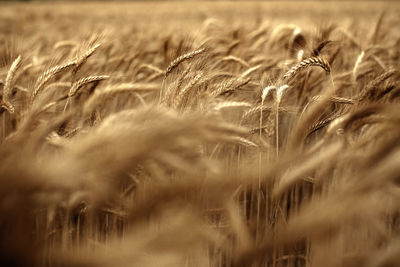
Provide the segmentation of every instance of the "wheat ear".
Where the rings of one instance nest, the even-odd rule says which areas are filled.
[[[138,72],[143,69],[148,69],[159,74],[163,74],[165,72],[163,71],[157,67],[153,65],[149,64],[143,64],[138,68]]]
[[[101,44],[97,44],[95,45],[84,53],[79,57],[75,59],[75,66],[72,72],[73,80],[74,80],[77,73],[82,66],[93,53],[97,50],[100,45]]]
[[[365,53],[363,50],[358,57],[355,63],[352,73],[353,73],[353,78],[355,82],[357,79],[357,71],[364,57]]]
[[[109,76],[103,75],[101,76],[92,76],[83,78],[73,84],[68,94],[68,98],[66,102],[64,107],[64,111],[65,111],[69,103],[70,99],[71,98],[76,95],[80,88],[81,88],[85,85],[89,84],[89,83],[101,81],[109,78]]]
[[[165,91],[161,99],[161,103],[165,103],[170,102],[173,95],[180,90],[181,87],[184,80],[187,76],[191,69],[192,68],[187,68],[180,76],[178,81],[177,82],[175,87],[175,84],[170,85]],[[163,91],[162,89],[160,92],[160,96],[163,92]],[[174,90],[175,88],[175,92]]]
[[[245,79],[239,78],[238,79],[234,78],[227,82],[221,84],[219,88],[211,93],[212,96],[216,97],[224,94],[230,92],[232,92],[241,87],[244,86],[250,82],[250,78]]]
[[[240,75],[240,78],[244,79],[245,78],[255,71],[261,68],[262,65],[259,65],[252,67],[245,71]]]
[[[62,65],[59,65],[49,69],[42,74],[35,83],[34,90],[31,97],[31,103],[33,103],[36,98],[41,91],[43,90],[44,86],[53,76],[62,71],[68,68],[73,65],[75,65],[75,61],[69,61]]]
[[[62,40],[64,41],[60,41],[56,43],[53,47],[53,49],[56,49],[64,47],[74,47],[78,45],[79,43],[75,41],[71,40]]]
[[[201,72],[195,76],[182,90],[177,96],[174,101],[174,107],[177,108],[180,106],[183,100],[188,93],[191,88],[197,84],[199,80],[203,77],[203,72]]]
[[[9,97],[12,90],[14,86],[14,80],[15,74],[18,69],[20,66],[21,60],[21,56],[18,56],[18,58],[14,60],[9,70],[4,84],[2,100],[2,105],[6,108],[9,113],[14,113],[15,109],[9,100]]]
[[[104,90],[96,91],[85,103],[83,109],[83,115],[87,115],[93,110],[100,104],[107,99],[119,94],[124,93],[131,93],[141,91],[154,91],[159,89],[159,84],[138,84],[124,83],[119,85],[107,88]]]
[[[244,60],[238,57],[237,57],[230,55],[231,56],[227,56],[223,58],[222,57],[222,61],[231,61],[236,62],[244,66],[245,67],[250,68],[250,64],[248,63]]]
[[[69,99],[70,98],[76,95],[80,88],[81,88],[85,85],[94,82],[105,80],[111,77],[106,75],[101,75],[99,76],[91,76],[83,78],[73,84],[68,94]]]
[[[226,108],[244,107],[251,107],[251,104],[248,102],[243,102],[245,101],[240,102],[236,101],[225,101],[220,103],[219,103],[212,109],[219,111]]]
[[[165,72],[165,77],[166,77],[178,66],[183,62],[196,56],[204,52],[205,52],[205,48],[202,48],[195,51],[188,53],[182,55],[172,61],[168,67]]]
[[[283,79],[289,79],[295,75],[295,74],[304,69],[310,66],[318,66],[322,68],[328,73],[330,73],[331,69],[331,68],[328,62],[323,58],[316,56],[318,57],[310,57],[300,62],[296,65],[292,67],[289,71],[284,74]]]

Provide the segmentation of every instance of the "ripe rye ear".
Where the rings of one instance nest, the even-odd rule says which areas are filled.
[[[86,51],[81,55],[75,59],[75,66],[72,72],[72,80],[75,81],[76,76],[81,67],[83,66],[89,57],[93,55],[95,51],[99,48],[101,44],[97,44],[95,45]]]
[[[60,72],[74,65],[75,65],[75,61],[68,61],[62,65],[58,65],[45,71],[37,80],[34,87],[34,90],[31,97],[31,103],[32,105],[36,98],[39,94],[44,88],[45,84],[55,75]]]
[[[327,60],[321,57],[317,56],[318,57],[310,57],[306,59],[305,59],[294,66],[282,76],[284,80],[288,80],[302,70],[311,66],[318,66],[325,70],[328,73],[330,73],[331,69],[330,65]]]
[[[107,79],[111,77],[106,75],[105,75],[102,75],[98,76],[91,76],[83,78],[73,84],[68,94],[69,99],[70,98],[76,95],[80,88],[87,84],[98,81],[106,80]]]
[[[2,99],[1,106],[5,107],[9,113],[13,113],[15,112],[15,108],[14,107],[11,103],[9,99],[10,94],[14,86],[15,76],[15,74],[20,66],[21,60],[21,56],[18,56],[18,58],[14,60],[7,75],[4,85],[3,94]]]
[[[201,48],[192,52],[187,53],[180,56],[171,62],[169,66],[167,68],[165,72],[165,77],[166,77],[177,67],[183,62],[192,58],[204,52],[205,52],[206,49],[205,48]]]

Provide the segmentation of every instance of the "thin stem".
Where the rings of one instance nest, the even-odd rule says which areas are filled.
[[[6,120],[5,115],[6,117],[6,115],[5,111],[3,115],[2,126],[2,141],[4,141],[6,134],[5,130]]]
[[[261,170],[262,154],[260,149],[259,154],[258,165],[258,181],[257,200],[257,206],[256,225],[256,243],[258,242],[259,238],[259,230],[258,232],[259,226],[260,212],[261,200],[261,196],[260,198],[261,192]],[[262,107],[260,110],[259,129],[259,137],[261,141],[262,135]],[[264,99],[262,99],[261,107],[264,103]]]
[[[335,90],[335,86],[333,78],[332,72],[330,72],[330,76],[332,85],[332,91],[334,94]],[[353,98],[352,95],[353,97],[353,92],[351,90],[351,99],[353,99]]]
[[[275,120],[276,128],[275,132],[276,140],[276,156],[278,159],[279,153],[279,101],[276,101],[276,105]]]
[[[159,95],[159,104],[163,103],[162,102],[164,92],[165,82],[165,76],[164,79],[163,79]]]
[[[69,103],[70,99],[70,97],[68,97],[64,107],[63,112],[65,112]]]

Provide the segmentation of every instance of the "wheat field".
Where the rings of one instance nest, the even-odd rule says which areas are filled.
[[[392,2],[194,2],[79,3],[0,3],[0,266],[137,266],[144,267],[163,266],[206,267],[289,266],[348,266],[387,267],[400,265],[400,20],[400,4]]]

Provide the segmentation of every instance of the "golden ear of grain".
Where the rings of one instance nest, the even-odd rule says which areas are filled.
[[[373,96],[375,91],[377,90],[373,89],[378,86],[383,82],[395,75],[396,75],[400,76],[400,72],[398,70],[392,69],[385,72],[377,77],[373,80],[368,83],[360,92],[358,97],[358,101],[361,102],[368,99],[373,101]]]
[[[68,61],[62,65],[58,65],[54,67],[49,69],[42,74],[35,83],[34,90],[31,97],[31,104],[32,104],[38,95],[43,89],[45,84],[55,75],[60,72],[74,65],[75,65],[75,61]]]
[[[163,71],[157,67],[153,65],[149,64],[143,64],[138,68],[138,72],[139,72],[143,69],[148,69],[159,74],[163,74],[165,72]]]
[[[263,89],[261,97],[261,102],[263,106],[266,97],[271,90],[275,90],[277,89],[276,86],[272,85],[273,86],[268,86]]]
[[[31,103],[33,103],[38,94],[43,90],[44,86],[53,76],[62,71],[72,66],[74,66],[74,68],[72,72],[73,78],[74,81],[76,74],[80,68],[86,61],[97,49],[100,45],[101,44],[97,44],[88,50],[81,56],[73,60],[67,61],[65,64],[56,66],[45,71],[38,79],[35,84],[33,93],[31,97]]]
[[[289,86],[285,84],[285,85],[280,86],[276,91],[276,100],[278,103],[278,105],[281,101],[283,94],[285,91],[285,90],[289,88]]]
[[[227,138],[227,139],[239,144],[244,145],[242,146],[253,147],[257,147],[259,146],[255,143],[245,138],[238,136],[234,136]]]
[[[70,40],[62,40],[64,41],[60,41],[55,44],[54,43],[53,49],[56,49],[54,50],[64,47],[74,47],[79,45],[80,44],[76,41]]]
[[[14,113],[15,109],[11,103],[9,99],[10,94],[14,86],[14,81],[15,75],[17,71],[20,66],[21,60],[21,56],[18,56],[14,61],[11,66],[9,70],[4,84],[2,100],[2,105],[6,108],[9,113]]]
[[[347,104],[354,104],[354,100],[352,99],[345,98],[341,97],[331,96],[327,99],[330,101],[334,103]],[[319,95],[312,97],[311,101],[318,101],[325,98],[323,97],[325,96]]]
[[[227,61],[231,61],[236,62],[244,66],[245,67],[250,68],[250,64],[248,63],[244,60],[238,57],[230,55],[231,56],[227,56],[223,58],[222,57],[222,62]]]
[[[192,68],[187,68],[180,76],[177,82],[176,83],[172,83],[164,92],[164,90],[160,93],[163,93],[161,100],[161,103],[171,103],[173,98],[180,89],[184,80],[186,79],[191,69]]]
[[[174,102],[174,107],[176,108],[180,106],[183,100],[188,93],[191,88],[203,77],[203,72],[201,72],[195,76],[182,90],[175,99]]]
[[[262,65],[259,65],[252,67],[245,71],[241,74],[240,78],[244,79],[245,78],[255,71],[261,68]]]
[[[2,101],[0,106],[4,108],[11,114],[13,114],[15,111],[15,109],[12,104],[8,102]]]
[[[304,52],[304,50],[302,49],[298,51],[297,56],[297,61],[300,62],[303,60]]]
[[[141,91],[154,91],[160,89],[159,84],[152,83],[148,84],[143,84],[126,83],[122,84],[109,87],[104,90],[99,90],[94,93],[85,103],[83,109],[83,113],[85,117],[91,112],[98,106],[103,102],[108,99],[119,94],[128,93],[133,93]]]
[[[300,62],[296,65],[294,66],[288,71],[283,75],[283,79],[289,79],[295,75],[295,74],[304,69],[310,66],[318,66],[322,68],[328,73],[330,73],[331,69],[331,68],[329,64],[324,58],[320,57],[316,56],[318,57],[310,57]]]
[[[358,57],[355,63],[353,70],[353,78],[355,82],[357,79],[357,71],[364,57],[365,53],[363,50]]]
[[[219,110],[227,108],[244,107],[251,107],[251,104],[248,102],[241,101],[243,102],[235,101],[226,101],[219,103],[216,106],[215,104],[214,110],[220,111]]]
[[[311,126],[307,135],[308,136],[320,129],[324,127],[341,116],[342,115],[338,114],[334,113],[336,114],[330,115],[330,116],[315,123]]]
[[[244,79],[238,78],[234,78],[227,82],[221,84],[218,88],[218,89],[212,92],[211,95],[215,97],[225,94],[229,92],[232,92],[245,85],[249,83],[251,79],[250,78]]]
[[[205,48],[201,48],[192,52],[190,52],[180,56],[171,62],[170,64],[167,68],[165,72],[165,77],[166,77],[178,66],[183,62],[192,58],[204,52],[205,52],[206,49]]]
[[[80,56],[79,57],[75,59],[75,67],[73,71],[74,74],[76,74],[84,63],[86,62],[89,57],[93,55],[95,51],[99,48],[101,44],[97,44],[95,45]]]
[[[245,112],[243,114],[241,118],[241,123],[242,123],[249,119],[252,115],[257,114],[261,111],[262,112],[266,111],[270,111],[270,112],[277,108],[276,107],[276,106],[257,105],[249,109]],[[294,107],[283,107],[279,106],[278,109],[279,112],[292,113],[294,113],[293,114],[297,112],[297,109]]]
[[[105,75],[102,75],[98,76],[92,76],[83,78],[73,84],[68,94],[68,96],[69,98],[75,96],[79,90],[79,89],[85,85],[93,82],[105,80],[110,78],[110,76]]]

